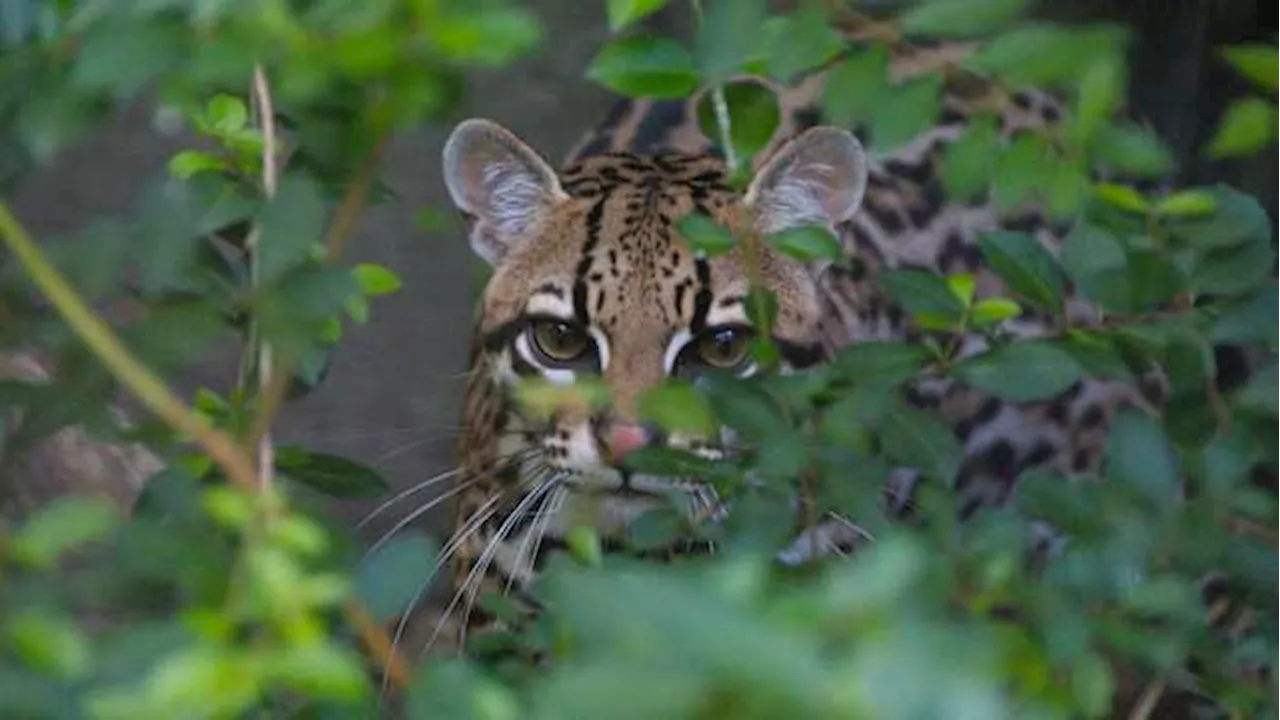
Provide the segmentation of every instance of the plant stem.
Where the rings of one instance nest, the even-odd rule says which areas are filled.
[[[711,88],[711,96],[713,108],[719,133],[719,140],[730,176],[734,175],[738,168],[738,159],[732,142],[731,121],[722,83],[715,83]],[[702,25],[704,17],[700,0],[692,0],[692,5],[698,24]]]
[[[262,178],[265,196],[268,202],[275,196],[278,185],[278,169],[276,161],[277,138],[272,99],[265,72],[260,64],[255,64],[253,75],[253,93],[263,135],[262,164]],[[252,334],[255,343],[251,344],[248,352],[257,354],[256,364],[260,398],[271,385],[274,360],[271,346],[256,329]],[[274,449],[268,426],[256,437],[259,487],[264,490],[269,489],[273,481]],[[257,247],[261,238],[260,225],[251,233],[247,245],[250,255],[250,271],[252,288],[256,291],[260,283],[260,254]]]
[[[233,440],[186,405],[166,384],[130,353],[107,324],[98,317],[45,257],[4,202],[0,202],[0,234],[37,286],[74,332],[89,348],[110,372],[150,410],[173,427],[189,435],[219,466],[231,482],[250,490],[256,487],[255,475],[251,459]]]

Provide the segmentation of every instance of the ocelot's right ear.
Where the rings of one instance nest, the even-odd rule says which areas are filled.
[[[535,230],[552,208],[567,198],[553,169],[531,148],[509,131],[492,121],[481,119],[469,119],[458,125],[447,140],[443,152],[444,179],[453,201],[468,220],[470,227],[470,242],[474,251],[492,265],[498,264],[508,251]]]

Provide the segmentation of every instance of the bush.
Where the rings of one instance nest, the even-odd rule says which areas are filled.
[[[1022,232],[988,233],[981,249],[1010,296],[974,300],[972,277],[899,271],[878,279],[930,335],[918,342],[859,342],[828,365],[795,375],[665,388],[648,404],[656,420],[715,417],[759,450],[718,464],[664,449],[638,454],[637,468],[706,477],[737,509],[720,525],[656,511],[631,527],[633,547],[662,546],[678,533],[715,543],[719,553],[662,564],[602,554],[587,528],[540,581],[546,612],[476,642],[471,658],[410,663],[383,629],[414,597],[435,563],[434,543],[416,532],[400,533],[363,563],[348,528],[330,527],[298,495],[302,487],[344,498],[386,492],[378,473],[345,459],[271,442],[277,408],[321,382],[329,352],[401,280],[387,267],[343,264],[342,250],[363,206],[392,196],[375,176],[389,134],[449,116],[470,68],[508,65],[538,44],[542,30],[532,14],[509,3],[267,0],[123,3],[9,0],[0,16],[0,185],[53,154],[121,102],[154,91],[156,112],[196,131],[202,144],[178,153],[135,216],[100,221],[75,236],[37,245],[3,204],[5,347],[58,357],[58,377],[4,380],[0,400],[21,417],[10,454],[74,423],[109,441],[143,442],[167,458],[127,516],[91,497],[65,497],[0,533],[0,715],[7,717],[345,717],[377,715],[389,693],[410,717],[1102,717],[1147,717],[1176,695],[1211,716],[1275,717],[1276,595],[1276,295],[1272,225],[1254,199],[1228,186],[1145,190],[1170,170],[1169,154],[1149,131],[1120,118],[1127,34],[1114,27],[1061,27],[1023,21],[1021,0],[930,1],[875,20],[838,2],[769,17],[758,0],[693,3],[701,24],[692,47],[635,29],[666,0],[608,0],[612,38],[585,75],[620,94],[683,97],[704,85],[717,86],[703,124],[737,166],[746,167],[778,123],[769,94],[726,82],[741,69],[786,81],[823,64],[834,66],[823,110],[831,123],[863,123],[876,147],[893,147],[936,120],[942,76],[932,72],[897,85],[886,77],[885,47],[915,37],[978,39],[977,53],[943,72],[974,74],[999,104],[1031,84],[1062,92],[1070,113],[1055,127],[1002,143],[988,118],[970,123],[944,157],[946,192],[960,202],[987,191],[1005,208],[1033,200],[1072,229],[1057,257]],[[1015,502],[957,523],[948,492],[962,453],[950,430],[902,399],[920,376],[951,377],[1015,402],[1049,399],[1085,376],[1135,384],[1153,366],[1163,369],[1172,392],[1161,417],[1126,411],[1115,420],[1099,482],[1068,483],[1042,468],[1024,474]],[[1276,48],[1240,46],[1222,52],[1262,93],[1234,104],[1206,151],[1220,157],[1274,150]],[[792,529],[796,497],[812,518],[835,512],[855,518],[871,541],[852,558],[782,569],[771,560]],[[236,385],[179,398],[161,378],[233,337],[246,348]],[[894,522],[879,500],[888,469],[905,464],[925,474],[915,524]],[[831,238],[807,230],[763,239],[806,260],[833,254]],[[1000,321],[1021,314],[1057,319],[1054,334],[1024,342],[1000,332]],[[1247,376],[1222,383],[1214,347],[1243,346],[1254,360]],[[1107,311],[1097,324],[1069,323],[1063,305],[1071,288]],[[117,387],[133,393],[155,419],[122,424],[111,403]],[[683,226],[691,241],[712,253],[735,239],[694,218]],[[128,300],[146,309],[138,320],[110,328],[93,309]],[[989,350],[957,360],[954,338],[986,335]],[[1035,539],[1048,526],[1067,538],[1048,553]],[[835,28],[856,27],[871,39],[853,46]],[[756,322],[768,323],[769,297],[755,296]]]

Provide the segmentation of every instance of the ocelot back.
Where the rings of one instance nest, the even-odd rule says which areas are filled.
[[[816,73],[794,87],[771,86],[781,101],[782,121],[774,140],[755,162],[753,178],[744,193],[730,187],[724,162],[700,130],[696,111],[702,93],[684,101],[626,101],[583,140],[559,172],[513,134],[490,121],[468,120],[455,129],[444,150],[444,174],[451,196],[467,221],[471,246],[493,269],[478,310],[464,420],[463,466],[453,538],[446,550],[454,559],[453,597],[445,617],[472,622],[476,594],[491,590],[519,593],[534,575],[540,557],[576,525],[591,524],[607,539],[672,491],[685,494],[696,511],[716,502],[713,493],[695,478],[655,477],[624,472],[617,462],[635,448],[660,442],[716,458],[716,444],[661,433],[637,421],[636,400],[667,377],[694,378],[711,369],[749,376],[756,372],[749,349],[752,330],[744,304],[749,284],[745,262],[737,250],[707,258],[693,252],[676,230],[680,218],[696,210],[734,228],[766,233],[814,223],[831,229],[855,264],[803,263],[762,246],[757,259],[760,282],[779,299],[774,334],[786,372],[824,361],[836,349],[861,340],[913,337],[919,330],[870,280],[881,269],[911,267],[942,273],[973,272],[979,298],[1002,293],[1002,282],[981,264],[977,234],[1002,227],[1032,232],[1053,253],[1060,237],[1032,206],[1002,215],[986,200],[969,204],[948,203],[938,176],[939,156],[977,109],[991,110],[982,93],[949,81],[939,123],[888,154],[869,154],[851,130],[815,125],[824,76]],[[957,483],[962,509],[1003,501],[1020,471],[1043,463],[1071,475],[1096,470],[1111,413],[1121,404],[1151,405],[1130,386],[1093,380],[1078,383],[1052,401],[1012,405],[950,381],[921,382],[913,398],[952,424],[967,453]],[[535,377],[562,383],[598,375],[613,393],[607,410],[565,410],[548,421],[523,416],[511,393],[517,379]],[[1004,138],[1057,119],[1058,107],[1048,94],[1021,93],[1003,108],[998,124]],[[833,518],[799,537],[782,559],[803,559],[805,548],[846,549],[859,539],[851,524]],[[895,52],[893,73],[901,78],[959,58],[962,48],[946,46]],[[1050,328],[1048,318],[1026,315],[1006,323],[1006,331],[1031,337]],[[887,478],[898,498],[910,498],[915,472],[903,467]],[[1073,299],[1067,310],[1074,319],[1090,318],[1094,309]],[[983,339],[972,336],[959,347],[962,355],[982,350]]]

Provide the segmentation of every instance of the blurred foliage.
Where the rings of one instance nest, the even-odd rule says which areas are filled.
[[[377,683],[385,668],[407,716],[424,718],[1153,717],[1176,695],[1205,717],[1275,717],[1277,317],[1273,228],[1255,200],[1227,186],[1149,190],[1172,164],[1158,137],[1121,116],[1128,34],[1118,27],[1064,27],[1025,22],[1023,0],[929,0],[885,16],[838,3],[806,3],[790,14],[770,15],[763,0],[694,2],[701,25],[691,46],[638,28],[665,0],[607,1],[604,13],[614,33],[585,76],[621,94],[679,97],[747,71],[787,81],[822,65],[831,68],[822,110],[828,123],[863,123],[874,147],[894,147],[937,120],[945,77],[934,72],[899,83],[888,74],[888,47],[911,38],[975,39],[978,50],[949,71],[983,78],[996,105],[969,123],[943,157],[945,191],[958,203],[986,197],[1004,209],[1037,204],[1072,228],[1056,255],[1024,231],[987,233],[979,249],[1008,292],[978,297],[973,277],[898,270],[877,279],[925,333],[921,340],[857,343],[827,365],[794,375],[662,387],[643,403],[647,416],[674,429],[729,425],[753,450],[719,464],[663,448],[638,452],[631,462],[643,472],[700,476],[735,507],[719,524],[661,509],[636,520],[627,539],[633,549],[664,547],[677,535],[714,542],[716,554],[655,563],[610,553],[584,528],[538,581],[545,612],[476,642],[469,659],[431,659],[410,672],[380,650],[378,626],[400,613],[432,574],[437,554],[428,538],[404,531],[361,561],[350,531],[322,520],[307,491],[356,498],[387,490],[376,471],[296,446],[275,449],[276,482],[263,489],[237,481],[203,444],[163,422],[120,428],[108,411],[117,379],[50,312],[39,273],[4,258],[4,346],[35,345],[59,358],[57,382],[0,382],[3,405],[23,412],[23,443],[77,421],[100,437],[142,439],[171,457],[127,518],[96,500],[65,498],[0,534],[0,716],[28,718],[369,717],[388,712]],[[190,411],[250,452],[271,421],[281,377],[294,397],[319,382],[346,323],[366,321],[373,299],[401,286],[391,269],[341,263],[341,247],[363,203],[394,197],[373,174],[388,133],[449,117],[468,68],[508,65],[539,43],[537,19],[511,3],[432,0],[6,0],[0,7],[0,188],[65,146],[122,103],[154,97],[157,123],[189,127],[200,143],[177,154],[135,212],[41,244],[54,266],[95,304],[130,299],[145,311],[116,329],[134,356],[161,375],[198,359],[211,344],[239,336],[247,350],[235,387],[196,392]],[[963,457],[951,429],[907,402],[913,381],[947,376],[1015,402],[1049,399],[1085,376],[1133,384],[1154,363],[1166,372],[1173,393],[1161,417],[1120,413],[1095,481],[1070,482],[1041,467],[1024,472],[1015,501],[958,523],[948,494]],[[1275,150],[1276,48],[1227,47],[1222,54],[1264,93],[1233,105],[1206,151],[1219,156]],[[872,541],[852,557],[780,568],[772,558],[793,535],[797,496],[812,517],[851,516]],[[776,102],[754,85],[727,85],[724,112],[703,108],[703,128],[722,130],[745,165],[779,123]],[[1052,89],[1067,100],[1061,122],[1001,139],[993,112],[1028,87]],[[897,523],[880,500],[889,469],[906,465],[924,473],[915,523]],[[842,260],[824,230],[802,227],[764,240],[803,260]],[[709,255],[740,241],[705,217],[687,217],[680,230]],[[1214,347],[1231,344],[1260,357],[1247,376],[1222,383]],[[1054,332],[1029,342],[1011,337],[1006,322],[1031,315],[1058,319]],[[1103,321],[1069,324],[1064,304],[1073,293],[1099,305]],[[565,401],[566,390],[532,386],[522,399],[536,410]],[[251,90],[256,69],[269,81],[273,118]],[[983,335],[987,350],[957,359],[960,337]],[[870,40],[851,44],[834,27],[871,28]],[[773,306],[757,293],[752,311],[762,323]],[[1036,540],[1055,528],[1051,552]]]

